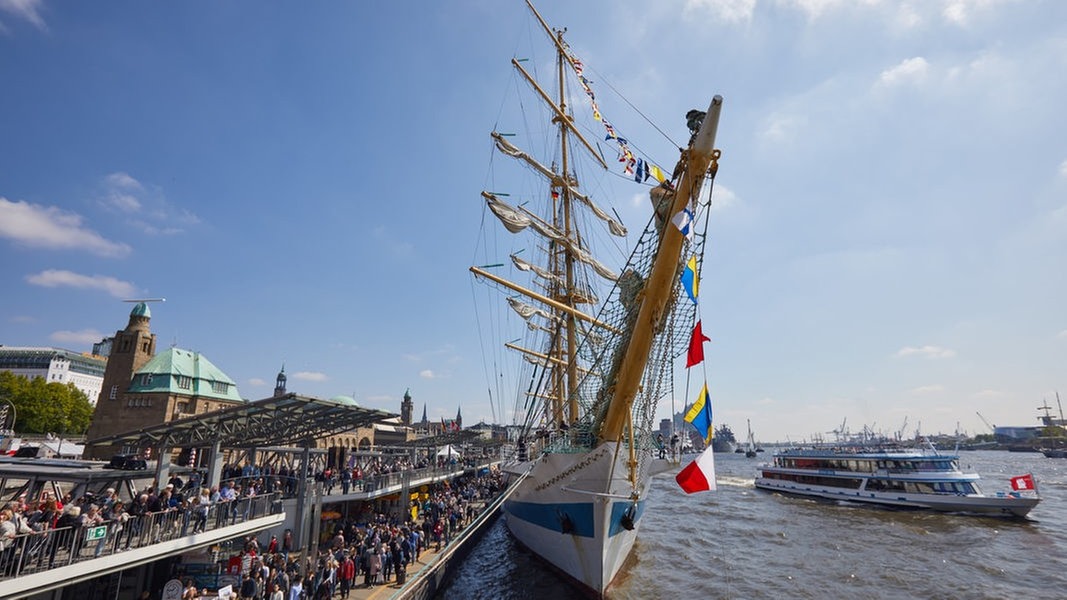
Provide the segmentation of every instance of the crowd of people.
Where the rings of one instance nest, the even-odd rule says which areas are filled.
[[[16,576],[199,532],[246,517],[252,499],[262,499],[265,494],[295,495],[298,491],[295,469],[248,465],[224,467],[222,485],[205,487],[203,473],[171,477],[164,486],[148,485],[126,502],[111,487],[101,494],[56,497],[47,491],[34,500],[21,496],[0,508],[0,578]],[[352,587],[402,583],[410,566],[427,547],[437,550],[450,543],[455,533],[467,525],[487,501],[502,490],[501,473],[494,469],[484,469],[476,475],[463,475],[434,485],[404,514],[377,512],[375,501],[360,502],[363,511],[349,519],[330,520],[331,530],[326,532],[317,556],[293,552],[291,531],[262,545],[252,538],[242,555],[242,588],[235,597],[259,600],[296,600],[300,598],[347,598]],[[416,469],[448,469],[475,463],[453,456],[417,458],[375,456],[348,466],[318,470],[314,476],[327,494],[338,488],[343,494],[382,477]],[[190,584],[185,593],[190,599],[203,593]]]
[[[265,544],[250,536],[239,554],[228,559],[226,573],[240,577],[240,583],[233,586],[232,598],[240,600],[317,600],[348,599],[353,589],[405,583],[408,572],[426,550],[439,551],[452,541],[455,535],[475,519],[481,509],[503,490],[502,474],[497,469],[488,469],[475,475],[467,475],[431,486],[424,499],[413,503],[411,514],[364,513],[349,520],[338,519],[326,533],[316,554],[294,552],[292,545],[292,531],[286,530],[280,539],[273,534]],[[197,589],[192,579],[187,579],[185,600],[194,600],[201,597],[219,598],[215,590]]]
[[[0,576],[13,576],[30,569],[39,570],[73,562],[91,553],[93,557],[206,530],[209,525],[208,520],[214,506],[216,524],[247,516],[251,499],[259,494],[253,485],[245,489],[233,481],[214,487],[190,487],[179,477],[174,477],[160,489],[154,484],[146,486],[129,502],[122,500],[112,487],[99,495],[89,493],[76,497],[68,493],[58,498],[50,492],[43,492],[39,498],[30,500],[23,495],[0,508]],[[93,541],[86,541],[88,530],[104,527]]]

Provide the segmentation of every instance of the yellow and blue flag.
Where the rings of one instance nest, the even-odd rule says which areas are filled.
[[[681,281],[688,295],[694,304],[696,304],[699,289],[699,284],[697,272],[697,264],[695,255],[690,257],[681,275]]]
[[[707,444],[710,440],[713,432],[712,423],[712,412],[711,401],[706,382],[705,382],[698,398],[686,414],[684,418],[685,421],[692,424],[702,436]]]

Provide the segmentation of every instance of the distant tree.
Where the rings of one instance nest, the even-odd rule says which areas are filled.
[[[0,375],[0,400],[6,400],[15,407],[17,419],[13,428],[20,433],[53,433],[63,435],[80,435],[86,433],[91,420],[93,409],[86,395],[71,383],[46,382],[43,377],[35,377],[32,381],[4,370]]]
[[[1042,436],[1047,437],[1060,438],[1067,437],[1067,430],[1060,426],[1053,425],[1044,427],[1042,431]]]

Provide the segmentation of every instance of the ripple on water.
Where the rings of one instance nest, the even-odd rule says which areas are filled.
[[[657,598],[774,599],[876,598],[889,600],[919,598],[975,600],[1032,597],[1067,597],[1067,527],[1067,461],[1008,452],[971,452],[966,459],[982,476],[986,492],[1006,486],[1008,477],[1032,471],[1044,499],[1025,521],[930,513],[887,510],[778,495],[749,487],[755,463],[741,456],[715,456],[720,487],[715,492],[687,495],[680,490],[669,473],[655,479],[632,560],[610,594],[616,600]],[[540,599],[567,600],[580,597],[567,583],[516,546],[499,520],[480,542],[449,587],[438,598]]]

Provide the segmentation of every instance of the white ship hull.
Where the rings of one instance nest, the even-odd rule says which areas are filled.
[[[796,495],[811,496],[832,500],[872,504],[896,508],[917,509],[996,516],[1024,517],[1039,502],[1038,498],[1007,494],[1000,496],[972,495],[940,495],[893,492],[895,493],[847,490],[835,487],[799,484],[756,478],[755,486],[762,489]]]
[[[639,476],[637,500],[632,498],[634,487],[626,478],[629,453],[624,446],[616,457],[616,443],[605,443],[589,452],[549,454],[534,462],[515,465],[528,474],[503,506],[507,527],[520,543],[595,596],[603,596],[628,557],[636,538],[650,479],[647,469]]]

